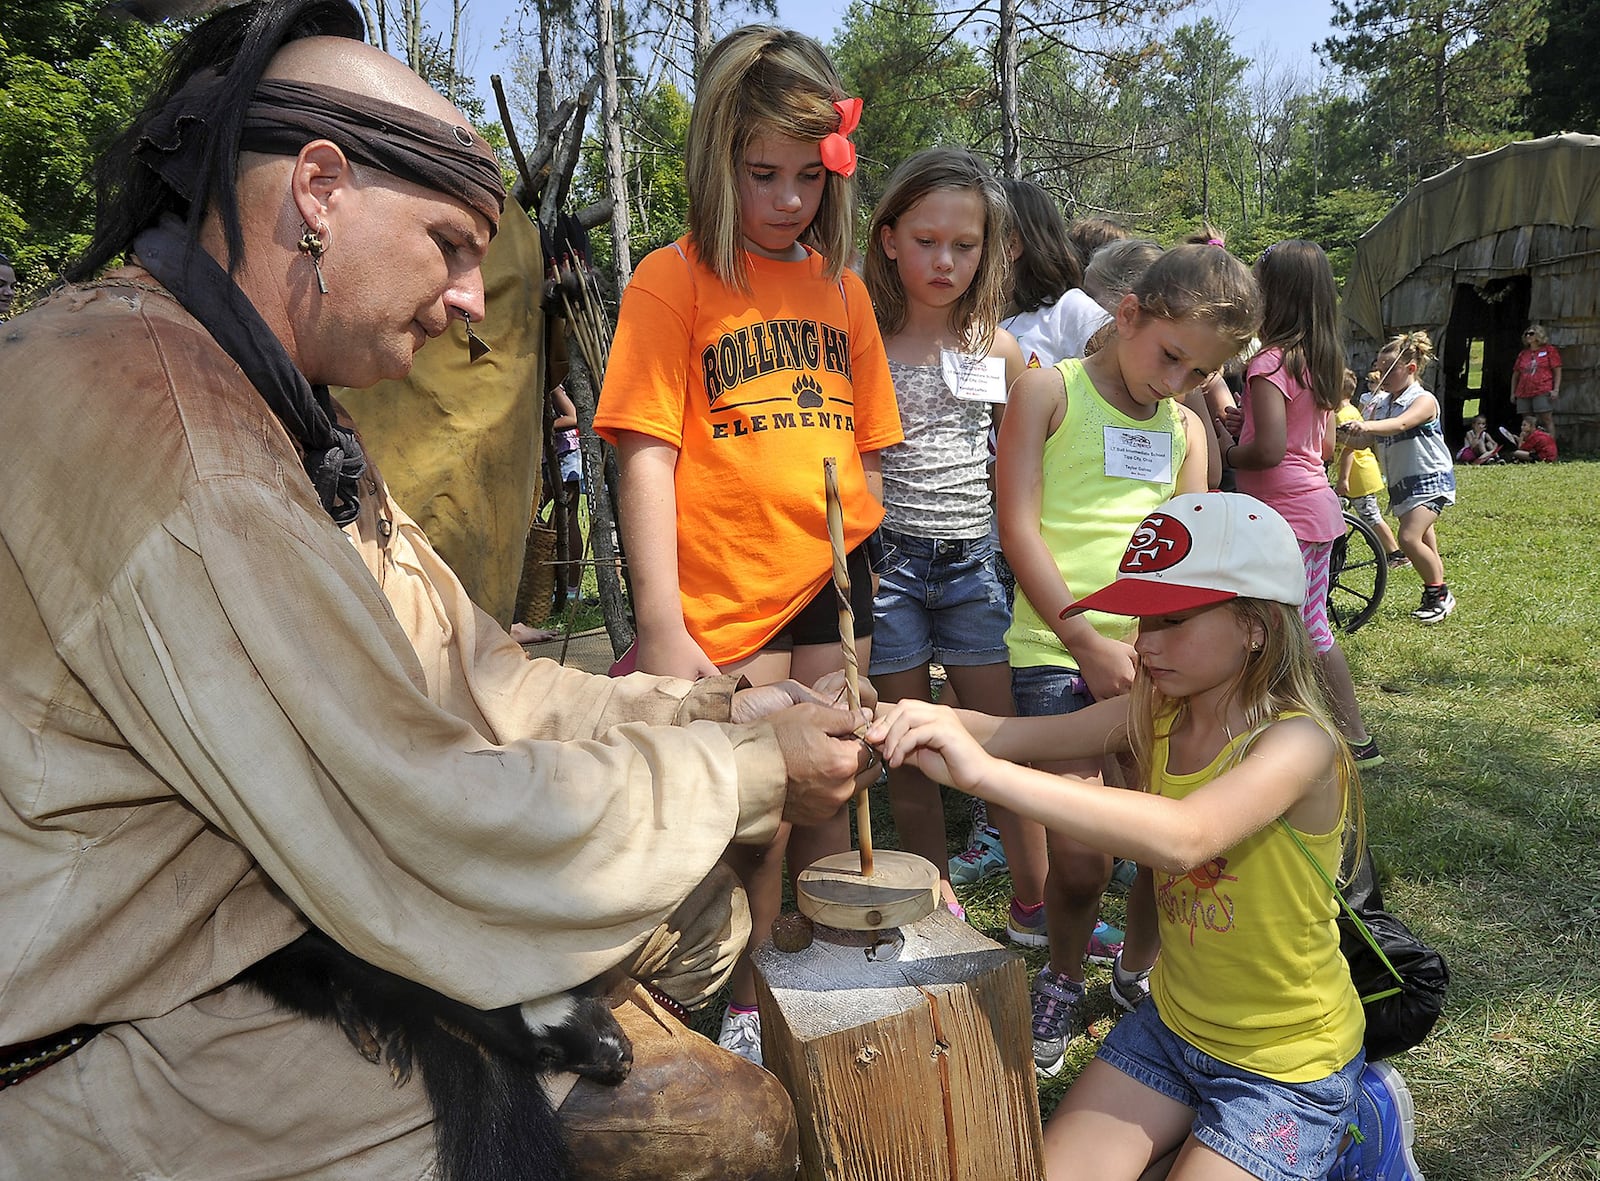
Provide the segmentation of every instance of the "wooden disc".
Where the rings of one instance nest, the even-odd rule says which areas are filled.
[[[918,921],[933,912],[939,901],[939,875],[936,866],[920,856],[896,850],[874,850],[874,875],[865,878],[861,871],[859,851],[852,851],[821,858],[800,874],[794,888],[799,911],[818,923],[845,930],[874,930],[901,926]]]

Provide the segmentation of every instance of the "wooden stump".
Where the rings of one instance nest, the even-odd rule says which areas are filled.
[[[795,884],[797,909],[815,922],[833,928],[856,931],[904,927],[926,917],[939,907],[939,869],[922,857],[899,850],[881,850],[876,855],[875,873],[869,878],[863,874],[861,853],[854,851],[822,857],[800,873]]]
[[[768,942],[754,953],[766,1067],[787,1087],[797,1110],[804,1181],[994,1181],[1043,1177],[1042,1134],[1031,1049],[1030,1010],[1024,962],[940,908],[926,918],[901,930],[903,946],[873,946],[875,938],[896,933],[843,932],[818,926],[815,942],[797,953],[783,953]]]

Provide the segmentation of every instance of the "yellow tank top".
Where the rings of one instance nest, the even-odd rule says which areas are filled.
[[[1107,403],[1095,389],[1078,358],[1057,364],[1065,385],[1067,408],[1062,424],[1044,443],[1040,532],[1072,594],[1080,598],[1113,582],[1133,532],[1145,516],[1171,497],[1186,454],[1187,438],[1177,404],[1162,399],[1149,420],[1132,419]],[[1012,624],[1005,635],[1012,667],[1058,666],[1075,669],[1077,663],[1018,587]],[[1130,618],[1089,611],[1083,618],[1103,635],[1124,640],[1135,626]]]
[[[1348,495],[1353,498],[1374,494],[1385,487],[1378,461],[1372,450],[1368,448],[1353,449],[1353,459],[1348,482]],[[1340,424],[1362,421],[1362,415],[1359,409],[1347,402],[1336,411],[1336,421]],[[1334,462],[1333,473],[1335,479],[1344,454],[1352,449],[1340,442]]]
[[[1322,1079],[1347,1064],[1361,1048],[1365,1030],[1363,1011],[1339,946],[1336,899],[1279,823],[1275,822],[1186,876],[1154,873],[1162,951],[1150,978],[1151,992],[1165,1025],[1190,1044],[1224,1062],[1286,1083]],[[1158,736],[1154,747],[1151,792],[1181,800],[1229,767],[1242,737],[1229,744],[1207,768],[1184,776],[1167,772],[1167,739]],[[1330,834],[1299,834],[1308,849],[1335,879],[1339,871],[1344,815]]]

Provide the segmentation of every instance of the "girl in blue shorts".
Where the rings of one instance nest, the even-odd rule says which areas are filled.
[[[881,529],[883,548],[869,674],[882,701],[931,700],[930,662],[940,662],[962,702],[998,714],[1012,713],[1005,634],[1010,615],[991,536],[992,502],[987,472],[989,426],[1024,365],[1016,339],[998,325],[1008,297],[1009,208],[1002,187],[977,157],[960,149],[932,149],[913,156],[896,170],[873,216],[864,275],[887,352],[905,439],[881,452],[885,514]],[[961,913],[948,878],[944,816],[939,795],[913,766],[890,774],[889,795],[902,845],[940,866],[942,895],[954,913]]]
[[[1365,1064],[1363,1011],[1339,947],[1338,902],[1310,860],[1338,876],[1344,849],[1361,841],[1359,793],[1351,754],[1323,702],[1300,609],[1307,590],[1300,550],[1291,527],[1266,504],[1242,494],[1176,496],[1137,527],[1112,584],[1068,607],[1138,616],[1138,667],[1132,692],[1065,716],[999,719],[904,703],[883,710],[866,735],[891,766],[916,765],[923,773],[1154,870],[1162,946],[1146,1002],[1120,1021],[1057,1108],[1044,1134],[1049,1178],[1094,1177],[1131,1180],[1169,1159],[1171,1178],[1307,1180],[1339,1176],[1420,1178],[1411,1155],[1411,1098],[1392,1067]],[[1076,757],[1105,750],[1132,750],[1148,785],[1147,792],[1119,791],[1019,765],[1014,761]]]

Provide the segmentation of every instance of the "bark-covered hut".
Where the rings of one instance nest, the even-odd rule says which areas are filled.
[[[1564,358],[1563,381],[1555,418],[1563,452],[1600,453],[1600,135],[1565,134],[1512,144],[1468,159],[1418,184],[1375,226],[1359,239],[1343,299],[1353,369],[1365,375],[1380,342],[1401,331],[1427,330],[1441,357],[1424,381],[1441,399],[1447,438],[1460,440],[1463,404],[1475,400],[1492,425],[1516,429],[1510,374],[1527,324],[1541,323]]]

